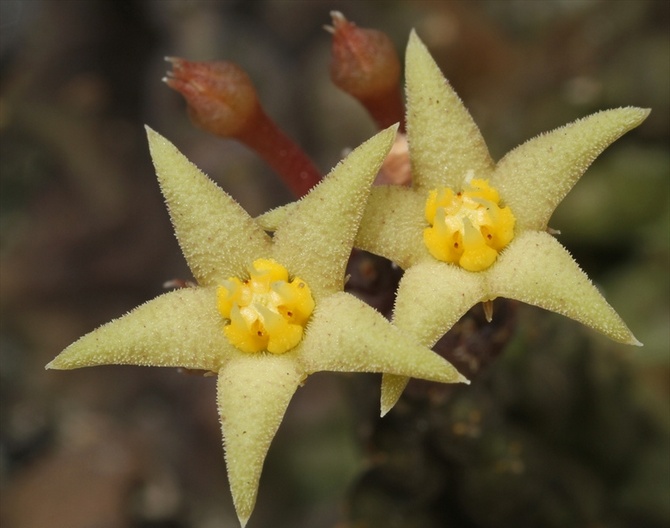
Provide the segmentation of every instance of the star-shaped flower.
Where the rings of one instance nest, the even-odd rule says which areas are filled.
[[[230,485],[236,510],[244,527],[253,509],[263,461],[291,397],[308,375],[318,371],[386,372],[444,382],[465,381],[450,364],[433,352],[406,337],[376,311],[343,290],[345,267],[374,177],[395,136],[395,128],[385,130],[356,149],[296,206],[293,214],[286,218],[271,239],[232,198],[204,175],[169,142],[152,130],[148,130],[150,150],[180,246],[199,285],[166,293],[77,340],[46,367],[62,370],[104,364],[129,364],[204,369],[218,374],[218,399]]]
[[[531,139],[494,164],[478,128],[414,31],[410,37],[406,53],[407,127],[412,176],[412,188],[394,186],[374,187],[355,245],[390,259],[406,270],[397,294],[393,323],[430,347],[474,304],[502,297],[514,299],[568,316],[619,342],[640,345],[631,332],[547,227],[553,211],[592,162],[611,143],[643,121],[650,110],[629,107],[600,112]],[[407,378],[386,374],[382,385],[382,415],[393,407],[407,383]]]

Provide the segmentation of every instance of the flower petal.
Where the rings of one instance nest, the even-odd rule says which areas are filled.
[[[491,297],[497,296],[514,299],[559,313],[582,323],[618,342],[635,345],[640,345],[626,325],[607,302],[566,250],[555,238],[545,232],[526,232],[517,236],[502,253],[497,262],[487,273]]]
[[[383,417],[396,405],[411,378],[409,377],[390,374],[383,374],[382,379],[380,405],[381,410],[379,414]]]
[[[432,351],[406,336],[390,323],[378,312],[348,293],[341,292],[321,301],[317,306],[310,322],[307,327],[302,347],[300,358],[307,373],[322,371],[367,372],[384,372],[448,383],[466,381],[451,364]]]
[[[276,231],[279,226],[286,221],[289,216],[293,215],[299,202],[295,201],[272,209],[256,217],[256,221],[265,231],[272,232]]]
[[[488,300],[485,274],[470,272],[456,265],[433,261],[417,265],[406,271],[398,287],[393,318],[394,325],[426,347],[431,347],[473,306],[482,300]]]
[[[494,164],[479,130],[458,96],[451,87],[426,48],[413,30],[408,43],[406,54],[407,130],[414,186],[427,189],[442,187],[459,188],[470,171],[476,178],[488,178],[493,170]]]
[[[431,347],[474,305],[485,298],[484,274],[469,272],[455,265],[432,261],[416,265],[406,271],[399,285],[395,304],[393,320],[395,326],[427,347]],[[381,406],[383,416],[396,404],[410,378],[385,373],[382,379]]]
[[[183,288],[162,295],[140,306],[118,319],[114,320],[87,334],[68,347],[45,368],[70,369],[89,366],[115,364],[190,368],[217,371],[233,351],[222,331],[223,322],[216,308],[216,292],[214,288]]]
[[[228,476],[234,503],[242,528],[246,524],[254,507],[262,467],[270,444],[276,433],[291,398],[305,377],[296,370],[295,356],[289,355],[275,356],[262,353],[240,355],[230,362],[220,371],[218,381],[218,407],[220,412]]]
[[[332,170],[328,176],[294,207],[292,211],[277,228],[274,238],[273,257],[289,269],[292,274],[300,275],[309,285],[316,301],[327,295],[343,289],[344,272],[366,203],[372,181],[394,141],[397,126],[393,126],[379,133],[354,150]]]
[[[531,139],[510,152],[499,162],[490,181],[491,185],[499,190],[502,199],[511,209],[516,218],[516,230],[546,230],[549,219],[558,205],[598,155],[613,142],[625,133],[640,124],[649,114],[650,110],[631,107],[626,107],[597,113]]]
[[[385,257],[404,269],[424,260],[433,260],[423,241],[423,231],[427,224],[423,218],[426,197],[424,193],[400,186],[376,186],[372,189],[354,246]]]
[[[269,253],[270,239],[243,209],[227,194],[178,151],[174,145],[154,131],[147,127],[149,146],[163,195],[164,195],[181,249],[194,276],[200,285],[212,285],[246,272],[246,266],[255,260]]]

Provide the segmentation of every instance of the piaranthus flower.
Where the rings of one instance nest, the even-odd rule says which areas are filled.
[[[472,305],[502,297],[514,299],[568,316],[619,342],[639,345],[633,334],[550,231],[547,224],[554,210],[592,162],[611,143],[646,119],[649,110],[629,107],[600,112],[531,139],[494,164],[478,128],[416,34],[411,33],[406,54],[407,128],[412,177],[412,188],[394,186],[374,187],[355,245],[387,257],[406,270],[398,289],[393,322],[428,346],[432,346]],[[405,386],[408,378],[386,374],[382,386],[382,415],[393,407]]]
[[[228,473],[234,504],[241,523],[244,527],[254,507],[263,460],[292,396],[309,375],[318,371],[384,372],[444,382],[465,381],[448,362],[398,331],[379,313],[343,290],[345,268],[374,176],[392,144],[396,132],[393,126],[363,144],[333,169],[332,173],[295,206],[294,213],[284,219],[272,240],[236,202],[195,167],[172,144],[152,130],[148,131],[150,149],[178,241],[198,285],[166,293],[81,338],[61,353],[47,368],[66,369],[105,364],[125,364],[182,367],[210,371],[218,375],[218,398]]]
[[[597,156],[621,135],[640,124],[650,110],[629,107],[600,112],[529,140],[494,163],[477,126],[417,35],[412,31],[406,53],[407,134],[412,180],[412,186],[374,186],[354,245],[390,259],[405,270],[397,293],[393,323],[430,347],[475,304],[484,302],[488,317],[493,316],[490,302],[498,296],[514,299],[566,315],[622,343],[640,345],[631,332],[559,242],[549,233],[548,222],[556,207]],[[399,398],[409,378],[385,373],[382,386],[382,415],[389,411]],[[291,207],[268,212],[258,220],[270,229],[289,213]]]

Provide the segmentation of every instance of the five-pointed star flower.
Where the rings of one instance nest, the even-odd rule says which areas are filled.
[[[218,400],[229,479],[235,507],[243,527],[254,507],[262,463],[291,397],[308,375],[318,371],[384,372],[445,382],[465,381],[448,362],[401,333],[373,309],[343,290],[345,268],[373,179],[395,136],[395,127],[383,131],[355,150],[300,202],[271,239],[236,202],[194,166],[172,144],[152,130],[148,130],[150,149],[178,240],[198,286],[168,292],[79,339],[53,360],[46,368],[66,369],[105,364],[125,364],[180,367],[209,370],[218,374]]]
[[[406,270],[398,290],[393,323],[430,347],[473,305],[500,297],[514,299],[568,316],[621,343],[640,344],[559,242],[548,231],[548,221],[556,207],[597,156],[621,135],[640,124],[650,111],[631,107],[600,112],[529,140],[494,164],[477,126],[417,35],[412,31],[406,53],[407,128],[413,187],[390,186],[373,188],[355,245],[388,258]],[[382,416],[394,406],[408,379],[385,373],[382,388]]]

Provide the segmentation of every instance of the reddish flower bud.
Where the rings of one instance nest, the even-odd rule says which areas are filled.
[[[257,97],[257,93],[248,75],[235,64],[228,62],[192,62],[177,58],[167,58],[174,68],[164,80],[169,86],[182,94],[187,101],[189,114],[195,124],[216,135],[236,139],[254,150],[280,175],[287,186],[300,198],[322,179],[319,171],[301,148],[285,135],[263,110]]]
[[[164,80],[169,86],[182,94],[187,101],[190,116],[197,125],[210,132],[223,137],[237,137],[257,119],[257,114],[261,111],[254,86],[246,73],[235,64],[228,62],[191,62],[180,58],[166,57],[172,65],[173,69]]]
[[[401,96],[400,83],[401,65],[396,51],[390,39],[381,31],[358,28],[354,23],[349,21],[340,12],[334,11],[331,14],[333,26],[326,26],[327,30],[333,34],[332,51],[332,60],[330,70],[331,78],[334,84],[360,101],[380,127],[385,128],[399,121],[403,128],[404,108]]]

